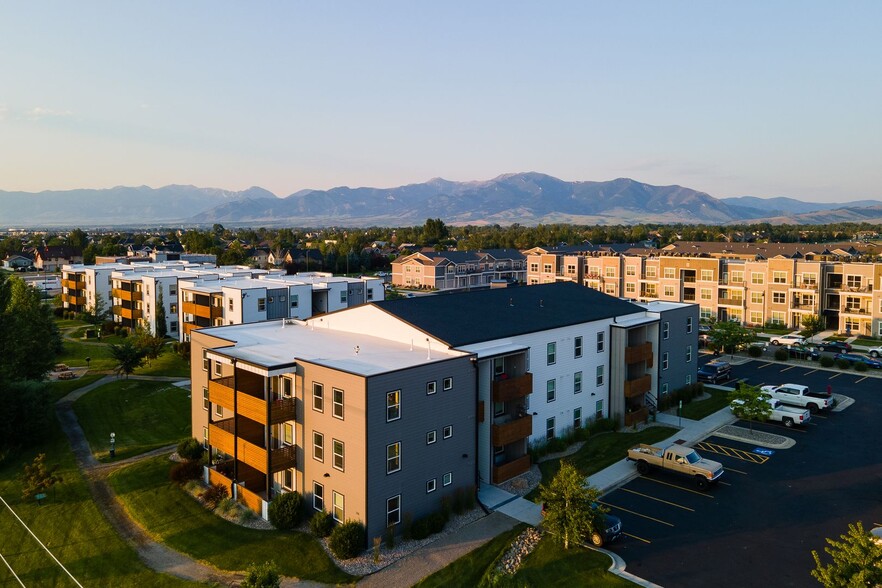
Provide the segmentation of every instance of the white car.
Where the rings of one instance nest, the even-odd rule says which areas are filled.
[[[791,345],[796,344],[800,345],[804,344],[805,340],[803,337],[796,335],[782,335],[771,337],[770,342],[773,345],[784,345],[789,344]]]
[[[882,347],[875,347],[868,350],[867,354],[874,358],[879,358],[882,354]]]

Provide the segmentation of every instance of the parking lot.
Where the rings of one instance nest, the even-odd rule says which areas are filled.
[[[603,497],[603,501],[623,522],[625,536],[609,548],[623,557],[630,572],[663,586],[735,586],[761,584],[772,586],[819,586],[809,573],[814,566],[811,550],[823,551],[826,537],[835,537],[847,531],[847,524],[860,520],[868,528],[882,523],[882,379],[863,373],[822,370],[815,365],[780,364],[761,360],[733,365],[732,378],[758,385],[794,382],[824,391],[829,383],[834,392],[853,398],[855,403],[841,411],[817,414],[807,427],[790,429],[775,423],[754,424],[754,429],[791,437],[797,442],[792,448],[769,451],[757,445],[711,436],[694,446],[702,456],[723,463],[727,471],[717,486],[706,492],[698,491],[688,478],[656,471],[634,480]]]

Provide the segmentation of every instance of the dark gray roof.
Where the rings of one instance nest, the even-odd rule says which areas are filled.
[[[443,295],[421,296],[413,298],[381,301],[373,303],[385,311],[454,347],[466,345],[641,312],[646,309],[636,305],[571,282],[503,288]]]

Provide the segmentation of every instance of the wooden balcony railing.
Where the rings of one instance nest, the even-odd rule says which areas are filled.
[[[132,291],[119,288],[113,288],[111,291],[111,296],[122,300],[131,301],[137,301],[142,299],[142,293],[138,291]]]
[[[266,400],[239,390],[236,395],[238,414],[263,425],[267,425],[267,411]],[[232,376],[209,380],[209,402],[220,405],[230,410],[234,410],[233,391],[234,380]],[[270,405],[270,424],[275,424],[296,419],[296,406],[294,398],[283,398],[272,401]]]
[[[529,454],[498,466],[493,466],[493,483],[496,484],[503,482],[513,477],[523,473],[529,470],[531,466],[531,459]]]
[[[223,474],[219,472],[213,468],[208,468],[209,476],[209,483],[213,485],[219,484],[225,487],[228,491],[230,496],[234,495],[233,494],[232,489],[232,480]]]
[[[234,408],[233,385],[233,376],[228,377],[209,380],[209,402],[217,404],[232,411]]]
[[[625,413],[624,418],[624,426],[628,427],[638,423],[645,422],[648,420],[649,413],[647,407],[643,407],[639,409],[631,412]]]
[[[209,424],[209,444],[213,447],[222,452],[229,455],[234,455],[235,451],[235,438],[233,434],[233,419],[228,419]]]
[[[84,306],[86,302],[85,296],[78,296],[74,295],[67,293],[69,294],[62,294],[62,301],[72,305],[80,306]]]
[[[248,489],[241,485],[238,485],[237,490],[238,500],[260,516],[263,512],[263,506],[264,500],[260,495]]]
[[[271,465],[273,473],[291,468],[296,467],[296,446],[283,446],[279,448],[271,450]]]
[[[517,418],[505,424],[493,425],[491,434],[493,446],[500,447],[532,435],[532,416],[524,416],[526,417]]]
[[[651,368],[653,358],[652,345],[649,341],[638,345],[627,347],[625,350],[625,361],[628,365],[644,361],[648,361]]]
[[[123,306],[117,306],[112,306],[112,314],[116,315],[129,320],[134,320],[142,318],[142,311],[138,309],[127,308]]]
[[[81,290],[85,289],[85,281],[83,280],[63,279],[61,282],[62,287],[66,287],[73,290]]]
[[[732,306],[736,306],[741,307],[744,303],[744,298],[736,298],[722,297],[718,299],[718,305]]]
[[[494,380],[492,383],[492,397],[494,402],[506,402],[522,398],[532,393],[532,389],[533,381],[531,373],[527,373],[521,376],[506,379]]]
[[[631,380],[626,380],[624,384],[624,393],[625,397],[629,398],[641,395],[651,390],[651,381],[652,383],[651,375],[647,375]]]

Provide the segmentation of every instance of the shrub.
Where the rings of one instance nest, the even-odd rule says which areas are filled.
[[[241,588],[278,588],[281,584],[281,576],[278,568],[273,561],[268,561],[262,564],[252,563],[247,567],[245,577],[241,584]]]
[[[837,367],[844,370],[849,369],[851,364],[850,364],[849,360],[842,358],[835,360],[836,364]]]
[[[196,438],[190,438],[181,441],[178,445],[177,452],[182,459],[192,461],[200,461],[205,451],[203,445]]]
[[[276,529],[285,530],[292,529],[297,526],[301,506],[303,501],[301,496],[297,491],[280,494],[273,498],[269,505],[268,512],[269,521]]]
[[[451,514],[453,509],[452,506],[452,499],[450,495],[442,496],[440,500],[440,511],[444,517],[445,521],[449,520]]]
[[[203,474],[203,467],[199,462],[193,461],[187,461],[174,464],[170,470],[169,475],[170,480],[182,486],[189,481],[199,479]]]
[[[834,360],[832,357],[826,356],[822,356],[819,361],[820,365],[823,367],[832,367],[834,364]]]
[[[466,488],[465,497],[465,506],[466,510],[471,510],[475,508],[476,504],[476,487],[473,485]]]
[[[595,435],[599,433],[606,432],[616,431],[618,427],[618,423],[615,419],[609,418],[603,418],[597,419],[588,426],[588,428],[591,435]]]
[[[564,451],[567,447],[567,443],[563,438],[559,437],[555,437],[548,441],[547,447],[547,451],[551,453],[556,453]]]
[[[402,541],[409,541],[412,537],[413,515],[408,512],[404,514],[402,525]]]
[[[756,358],[762,356],[763,350],[760,346],[752,345],[748,347],[748,356]]]
[[[53,313],[55,317],[59,318],[64,317],[66,318],[66,312],[64,308],[62,307],[57,307],[53,308]]]
[[[780,348],[775,351],[774,355],[774,359],[778,361],[786,361],[789,357],[788,351]]]
[[[334,527],[334,520],[328,512],[324,511],[319,511],[314,514],[310,520],[309,523],[310,532],[317,538],[324,538],[331,534]]]
[[[216,508],[229,494],[227,488],[221,484],[212,484],[200,495],[207,505],[212,509]]]
[[[395,525],[389,525],[386,530],[385,537],[385,544],[388,549],[393,549],[395,546]]]
[[[234,512],[238,511],[238,503],[233,499],[228,497],[221,500],[218,505],[216,509],[218,512],[224,515],[229,515]]]
[[[457,488],[453,494],[452,509],[453,514],[458,515],[462,514],[465,509],[465,496],[466,488]]]
[[[430,535],[431,531],[428,518],[423,517],[413,522],[411,530],[411,535],[414,540],[420,540],[424,539]]]
[[[341,559],[350,559],[357,556],[364,549],[366,533],[363,524],[357,521],[348,521],[334,528],[328,541],[328,546],[335,556]]]
[[[863,372],[867,371],[868,367],[866,363],[860,362],[856,362],[854,365],[854,369],[859,372]]]
[[[443,512],[442,511],[438,511],[428,516],[428,522],[430,534],[434,534],[439,533],[443,530],[446,524],[447,520]]]

